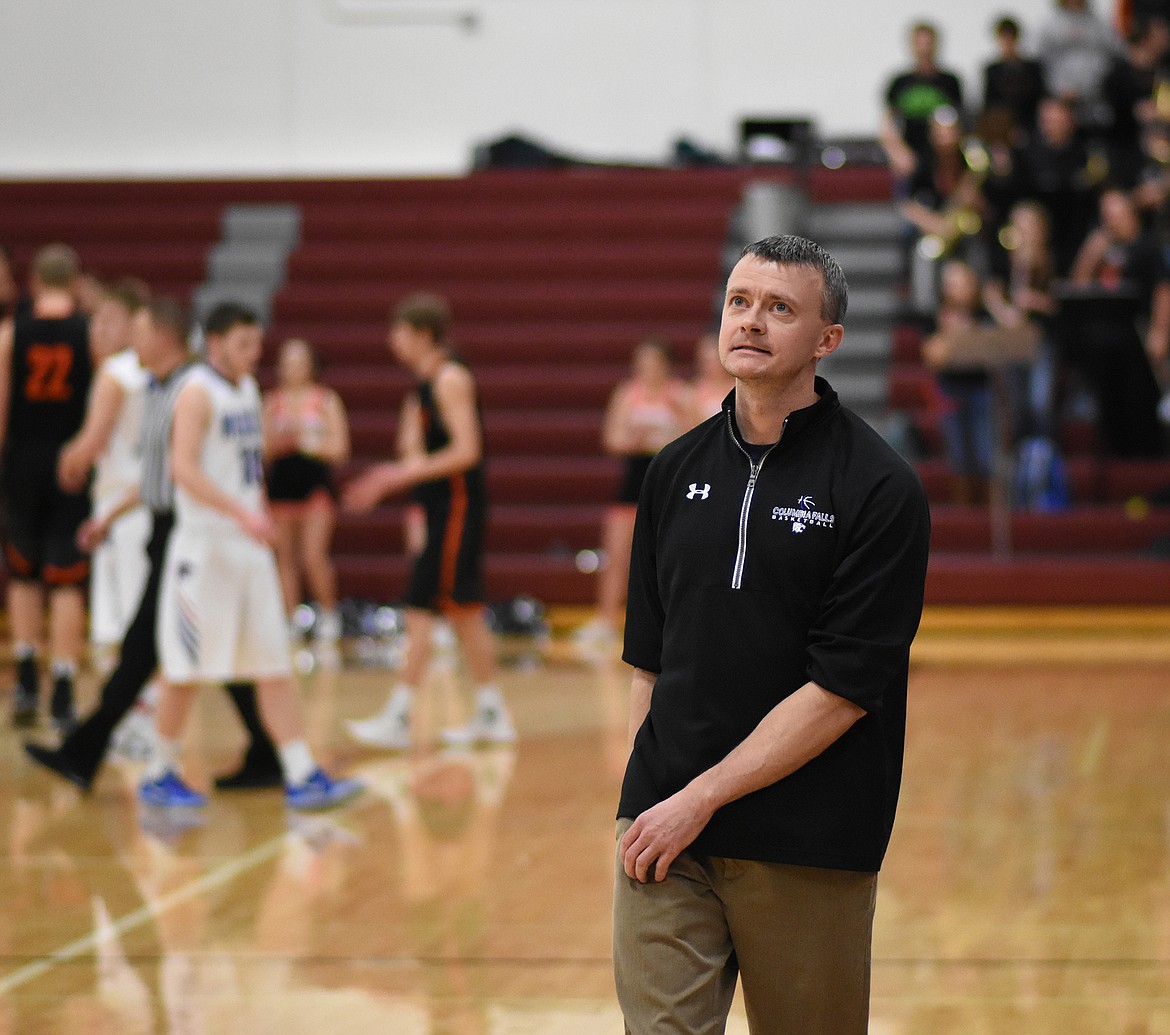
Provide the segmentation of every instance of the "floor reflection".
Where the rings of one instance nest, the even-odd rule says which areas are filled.
[[[300,678],[311,740],[330,765],[365,779],[369,792],[349,808],[317,817],[289,816],[276,792],[217,793],[201,819],[140,809],[135,800],[137,765],[112,761],[88,798],[26,765],[14,731],[0,728],[0,1033],[319,1033],[323,1028],[425,1035],[580,1035],[622,1030],[608,965],[613,813],[625,758],[627,671],[611,651],[584,653],[570,643],[544,641],[510,646],[501,678],[522,734],[516,747],[440,751],[433,735],[465,710],[456,656],[441,653],[419,714],[421,748],[404,756],[367,751],[345,739],[343,721],[380,705],[389,677],[372,654],[305,660]],[[1170,721],[1165,666],[1104,664],[914,666],[904,794],[880,892],[875,938],[874,1035],[1170,1032]],[[242,739],[221,693],[201,696],[184,760],[192,781],[204,787],[236,757]],[[738,1005],[729,1032],[747,1031]]]

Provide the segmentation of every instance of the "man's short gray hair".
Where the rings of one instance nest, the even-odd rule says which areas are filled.
[[[846,313],[848,301],[848,285],[843,271],[835,258],[813,241],[794,235],[778,235],[766,238],[746,246],[741,253],[741,258],[751,255],[764,261],[782,265],[807,267],[817,271],[822,275],[823,287],[821,309],[821,316],[831,324],[838,324],[842,322]]]

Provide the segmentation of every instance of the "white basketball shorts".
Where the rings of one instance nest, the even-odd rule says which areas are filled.
[[[120,644],[131,621],[138,610],[149,569],[146,547],[152,528],[152,517],[145,507],[136,507],[121,517],[113,524],[107,537],[92,554],[89,596],[90,612],[89,627],[91,644],[98,647],[116,646]]]
[[[161,669],[171,683],[216,682],[292,674],[287,624],[273,551],[242,535],[196,535],[177,527],[170,540],[160,592],[157,633]]]

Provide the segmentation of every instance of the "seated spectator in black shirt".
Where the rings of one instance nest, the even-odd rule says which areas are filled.
[[[961,82],[955,73],[940,68],[937,63],[938,30],[931,23],[919,22],[912,27],[910,37],[913,60],[912,68],[895,76],[889,83],[885,96],[886,108],[880,134],[880,140],[896,177],[903,180],[912,174],[918,161],[929,149],[929,122],[938,109],[948,107],[961,114],[963,110],[963,95]]]
[[[1046,208],[1052,230],[1051,243],[1055,270],[1058,277],[1067,275],[1078,249],[1095,223],[1099,189],[1108,171],[1107,160],[1080,137],[1073,107],[1066,101],[1056,98],[1047,98],[1040,103],[1036,134],[1020,152],[1021,172],[1025,195],[1039,201]]]
[[[1101,194],[1099,226],[1087,237],[1071,272],[1076,293],[1066,293],[1058,323],[1061,351],[1065,363],[1083,373],[1097,401],[1099,428],[1104,449],[1114,456],[1154,456],[1163,453],[1162,432],[1157,413],[1160,392],[1154,371],[1164,369],[1170,345],[1170,277],[1162,247],[1153,234],[1143,229],[1137,207],[1130,194],[1112,187]]]
[[[984,67],[983,114],[1004,112],[1009,117],[1015,143],[1021,143],[1031,132],[1035,124],[1039,104],[1045,93],[1043,74],[1039,61],[1023,56],[1020,50],[1020,25],[1012,17],[1002,17],[995,23],[994,32],[1000,57]]]

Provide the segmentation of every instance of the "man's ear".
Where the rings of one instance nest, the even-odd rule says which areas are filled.
[[[817,359],[823,359],[837,350],[843,340],[844,330],[843,326],[839,324],[833,324],[825,327],[822,337],[815,354]]]

